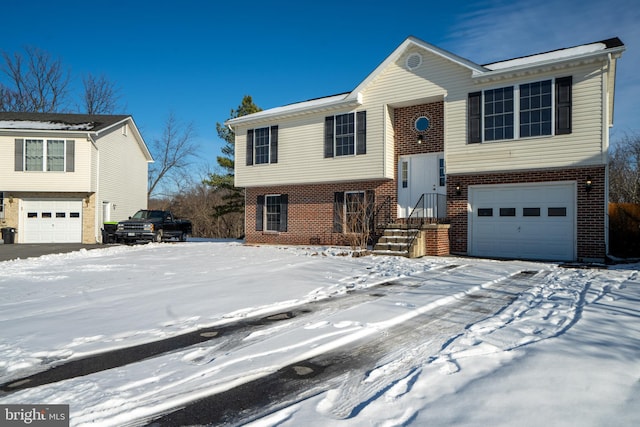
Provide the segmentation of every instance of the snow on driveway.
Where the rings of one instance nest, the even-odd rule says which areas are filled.
[[[635,264],[604,270],[561,268],[551,263],[444,258],[348,257],[341,248],[250,247],[234,242],[193,242],[185,244],[155,244],[127,247],[121,246],[0,263],[0,384],[6,384],[54,366],[91,355],[175,336],[183,333],[281,313],[316,302],[320,308],[236,335],[216,337],[203,343],[116,368],[29,389],[0,394],[0,403],[70,403],[71,425],[138,425],[196,400],[270,374],[285,366],[338,350],[345,351],[363,340],[379,339],[402,325],[422,325],[422,316],[435,322],[430,333],[405,331],[407,338],[366,366],[325,385],[327,389],[243,421],[256,426],[393,425],[615,425],[640,425],[640,279]],[[464,298],[472,302],[457,310]]]

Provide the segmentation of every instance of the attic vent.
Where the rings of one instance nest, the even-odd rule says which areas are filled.
[[[406,62],[406,67],[410,70],[414,70],[418,68],[421,65],[422,61],[422,56],[418,53],[412,53],[407,57]]]

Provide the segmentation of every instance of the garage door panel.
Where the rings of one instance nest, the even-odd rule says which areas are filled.
[[[82,200],[76,200],[44,199],[39,200],[25,200],[23,203],[22,226],[22,243],[82,243]]]
[[[477,256],[550,260],[573,260],[575,256],[575,183],[547,183],[540,184],[473,186],[469,189],[471,208],[469,234],[470,254]]]

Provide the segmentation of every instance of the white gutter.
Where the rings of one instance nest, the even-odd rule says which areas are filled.
[[[606,54],[609,58],[613,54],[620,54],[625,50],[624,46],[615,48],[582,54],[561,59],[551,59],[544,61],[528,63],[513,67],[484,72],[474,72],[471,79],[481,83],[509,77],[514,75],[523,74],[529,72],[550,70],[564,67],[576,62],[593,61]]]
[[[342,99],[335,101],[329,101],[324,103],[320,102],[301,102],[299,106],[279,107],[228,120],[224,124],[230,128],[245,123],[255,123],[271,121],[275,118],[279,119],[288,118],[311,113],[335,110],[343,108],[352,108],[360,106],[363,102],[362,96],[359,92],[355,98],[349,98],[349,94],[345,95]]]

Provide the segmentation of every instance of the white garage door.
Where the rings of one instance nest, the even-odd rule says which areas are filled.
[[[469,231],[470,253],[472,256],[548,260],[574,260],[576,243],[575,204],[576,195],[575,183],[545,183],[547,184],[469,186],[469,200],[472,211],[469,215]]]
[[[22,215],[22,226],[23,230],[18,232],[23,234],[21,243],[82,243],[82,200],[55,200],[47,199],[45,200],[26,200],[23,202]]]

